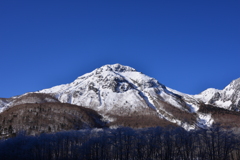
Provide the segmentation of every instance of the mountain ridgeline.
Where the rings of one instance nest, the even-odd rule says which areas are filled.
[[[212,89],[208,89],[197,95],[191,95],[185,94],[167,87],[160,83],[155,79],[144,74],[130,67],[117,64],[112,65],[106,65],[94,70],[79,77],[71,83],[57,86],[51,88],[29,93],[22,95],[9,98],[0,98],[0,131],[3,136],[13,134],[23,130],[30,134],[35,134],[62,131],[63,130],[69,130],[99,127],[110,127],[123,126],[127,127],[140,128],[160,126],[180,126],[187,130],[209,127],[216,123],[226,127],[229,126],[236,128],[240,127],[236,122],[240,120],[240,79],[235,80],[222,90]]]

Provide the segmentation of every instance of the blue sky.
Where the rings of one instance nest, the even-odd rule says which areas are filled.
[[[155,78],[161,83],[169,87],[188,94],[197,94],[210,87],[219,89],[223,89],[231,81],[240,77],[240,0],[211,0],[203,0],[199,1],[191,0],[91,0],[60,0],[56,1],[43,0],[39,1],[25,0],[1,0],[0,5],[0,49],[1,59],[0,68],[1,72],[0,87],[0,97],[9,97],[58,85],[72,82],[76,78],[103,65],[118,63],[130,66],[147,75]]]

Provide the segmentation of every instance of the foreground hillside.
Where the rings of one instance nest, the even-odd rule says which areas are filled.
[[[53,103],[32,104],[31,103],[18,105],[11,107],[0,113],[0,123],[1,121],[0,130],[0,137],[10,137],[20,133],[20,132],[24,132],[29,135],[36,135],[42,133],[49,133],[62,131],[67,130],[76,130],[90,128],[101,128],[105,126],[105,123],[100,119],[102,118],[96,111],[86,108],[74,105],[61,103],[55,103],[51,102]]]

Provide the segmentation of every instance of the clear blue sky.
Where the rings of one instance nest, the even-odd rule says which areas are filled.
[[[54,86],[71,82],[78,77],[103,65],[118,63],[130,66],[147,75],[155,78],[161,83],[169,87],[188,94],[197,94],[210,87],[222,89],[233,80],[240,77],[240,0],[234,0],[120,0],[16,0],[0,0],[0,50],[1,58],[0,69],[1,73],[0,82],[0,97],[9,97]]]

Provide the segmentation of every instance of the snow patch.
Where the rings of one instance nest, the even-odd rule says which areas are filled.
[[[231,96],[234,92],[236,90],[233,89],[229,89],[231,90],[227,90],[226,93],[225,91],[226,95],[230,95]]]
[[[107,123],[115,121],[116,119],[108,116],[106,115],[102,115],[103,119],[102,117],[102,121],[107,122]]]
[[[225,101],[219,100],[221,101],[216,101],[215,104],[216,105],[219,107],[223,108],[228,109],[229,107],[232,103],[231,101]]]
[[[6,108],[7,107],[4,107],[0,108],[0,113],[4,111]]]
[[[199,106],[194,104],[188,104],[188,105],[190,109],[191,113],[195,113],[199,110]]]
[[[206,90],[197,95],[193,95],[193,97],[201,100],[206,103],[208,103],[210,99],[214,96],[215,93],[220,92],[222,91],[217,89],[211,88],[210,88]]]
[[[213,120],[211,116],[211,114],[206,114],[198,113],[198,118],[199,116],[198,122],[198,126],[202,127],[203,128],[210,127],[214,121]]]

